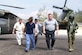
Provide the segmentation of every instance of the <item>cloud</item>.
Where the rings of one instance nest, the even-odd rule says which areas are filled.
[[[38,10],[34,11],[27,15],[28,17],[33,16],[31,17],[37,18],[38,11],[36,11]]]
[[[74,11],[78,11],[78,9],[82,9],[81,6],[82,8],[81,1],[82,0],[68,0],[67,5],[67,7],[74,10]]]
[[[34,11],[33,11],[27,14],[23,13],[21,13],[15,14],[18,16],[23,19],[27,19],[32,16],[32,17],[37,18],[38,10]],[[43,10],[43,14],[47,16],[47,14],[52,13],[53,15],[53,11],[49,10],[45,10],[44,12]],[[47,12],[47,13],[46,14],[46,12]]]
[[[15,1],[17,0],[5,0],[7,1]],[[4,1],[6,1],[4,0],[2,0]]]
[[[56,9],[52,7],[53,5],[57,6],[62,7],[64,6],[65,0],[1,0],[1,2],[0,0],[1,4],[9,5],[22,7],[25,8],[27,8],[22,10],[18,9],[15,9],[7,7],[1,7],[0,5],[0,8],[11,11],[12,13],[16,14],[21,17],[24,18],[28,18],[30,16],[35,16],[36,17],[35,13],[36,15],[37,11],[38,10],[44,6],[46,7],[46,9],[54,11],[58,13],[59,13],[63,10]],[[78,9],[82,10],[82,3],[81,5],[82,0],[68,0],[66,5],[69,9],[70,8],[74,10],[78,10]],[[20,12],[20,13],[19,14],[19,12]]]
[[[31,16],[35,18],[37,18],[37,15],[38,11],[36,11],[38,10],[34,11],[28,14],[23,13],[19,13],[16,15],[23,19],[27,19]]]
[[[50,3],[54,2],[54,0],[42,0],[46,3]]]
[[[26,19],[27,15],[28,14],[20,13],[18,14],[17,15],[17,16],[23,19]]]

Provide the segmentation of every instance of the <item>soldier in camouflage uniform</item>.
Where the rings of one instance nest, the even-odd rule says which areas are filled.
[[[78,25],[74,22],[74,16],[69,16],[68,24],[67,28],[68,36],[68,42],[69,50],[70,52],[74,50],[73,47],[74,42],[75,38],[75,30],[78,29]]]

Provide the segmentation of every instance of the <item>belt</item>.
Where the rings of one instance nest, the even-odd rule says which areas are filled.
[[[53,31],[52,32],[56,30],[51,30],[52,31],[45,29],[47,30],[44,31],[50,31],[50,32]]]
[[[22,31],[16,30],[17,31],[21,32]]]

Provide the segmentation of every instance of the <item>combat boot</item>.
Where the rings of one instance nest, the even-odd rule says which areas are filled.
[[[69,52],[71,52],[75,49],[69,49]]]

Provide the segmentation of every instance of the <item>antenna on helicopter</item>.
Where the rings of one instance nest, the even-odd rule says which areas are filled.
[[[0,5],[1,6],[10,7],[20,9],[25,9],[25,8],[14,6],[7,5],[1,4]]]

